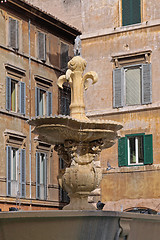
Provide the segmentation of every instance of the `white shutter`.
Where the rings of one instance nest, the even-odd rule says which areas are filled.
[[[152,84],[151,69],[151,64],[143,64],[142,67],[142,104],[147,104],[152,103]]]

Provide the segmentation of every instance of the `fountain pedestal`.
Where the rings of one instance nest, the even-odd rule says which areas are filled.
[[[88,203],[88,197],[92,191],[98,187],[100,182],[102,178],[102,171],[100,167],[97,167],[95,163],[97,159],[103,145],[103,141],[96,141],[84,143],[79,142],[65,141],[64,145],[55,145],[55,149],[58,153],[58,155],[64,159],[67,159],[66,163],[71,166],[65,169],[65,171],[60,174],[58,178],[61,186],[68,194],[70,198],[70,204],[62,209],[71,210],[75,209],[80,210],[86,209],[95,210],[95,207],[91,204]]]

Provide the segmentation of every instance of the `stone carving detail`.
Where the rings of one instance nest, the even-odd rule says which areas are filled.
[[[71,96],[70,115],[73,119],[74,118],[82,120],[88,120],[88,119],[85,115],[85,108],[83,94],[84,96],[84,89],[87,89],[88,87],[88,79],[91,79],[93,84],[97,82],[98,78],[97,73],[92,71],[87,73],[83,76],[82,77],[83,72],[85,69],[87,64],[85,60],[78,56],[75,57],[69,61],[68,66],[69,69],[67,70],[66,75],[62,75],[58,80],[58,83],[57,83],[60,88],[62,88],[64,82],[68,82],[70,84],[71,88]]]

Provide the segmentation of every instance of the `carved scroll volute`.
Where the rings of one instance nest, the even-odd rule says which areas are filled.
[[[92,71],[91,71],[87,73],[83,76],[84,87],[86,91],[87,90],[89,85],[89,83],[88,79],[91,79],[92,80],[92,84],[95,84],[98,80],[98,76],[96,72]]]
[[[97,82],[98,78],[97,73],[92,71],[87,73],[83,76],[83,73],[85,69],[87,64],[85,60],[79,56],[76,56],[71,59],[68,63],[68,68],[69,68],[66,73],[66,75],[63,75],[59,78],[57,83],[60,88],[63,88],[63,83],[66,82],[70,83],[71,91],[71,96],[70,115],[73,119],[74,118],[82,120],[90,120],[86,117],[85,113],[84,96],[84,89],[86,90],[88,87],[88,79],[91,79],[93,84]]]

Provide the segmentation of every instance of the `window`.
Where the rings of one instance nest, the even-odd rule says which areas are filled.
[[[36,154],[36,198],[39,199],[46,200],[47,198],[47,157],[46,153],[38,152]]]
[[[16,112],[18,112],[24,115],[25,113],[25,83],[20,81],[18,81],[10,77],[7,77],[6,80],[6,110]]]
[[[130,106],[142,104],[148,104],[152,102],[152,90],[151,69],[151,64],[137,64],[139,65],[124,66],[120,68],[115,68],[113,71],[113,107],[116,108],[127,106]]]
[[[68,53],[69,55],[69,45],[62,42],[61,43],[61,47],[60,62],[60,67],[62,70],[66,70],[68,66],[69,57]]]
[[[152,164],[153,162],[153,152],[152,139],[152,135],[138,134],[130,134],[132,135],[127,135],[124,137],[119,139],[118,142],[118,158],[119,166],[124,166],[143,165]]]
[[[25,197],[26,193],[26,168],[25,163],[26,165],[26,160],[25,149],[19,149],[11,146],[7,146],[6,148],[7,172],[7,196],[18,197],[20,192],[20,197]],[[19,158],[20,160],[20,165],[19,162]],[[20,171],[20,175],[19,177],[19,173]],[[19,188],[20,186],[20,190]]]
[[[40,60],[45,62],[46,60],[46,34],[42,33],[43,32],[38,32],[38,57]]]
[[[36,112],[36,116],[45,116],[43,115],[51,116],[52,114],[52,93],[42,88],[36,87],[35,92],[35,104]]]
[[[63,84],[63,89],[59,89],[60,93],[60,114],[65,115],[70,115],[70,108],[69,108],[71,101],[71,91],[70,87],[64,86]]]
[[[122,25],[124,26],[140,23],[141,21],[141,0],[122,0]]]
[[[19,37],[18,33],[19,29],[19,24],[18,20],[14,19],[10,17],[9,18],[9,46],[16,50],[20,49],[19,48]]]

